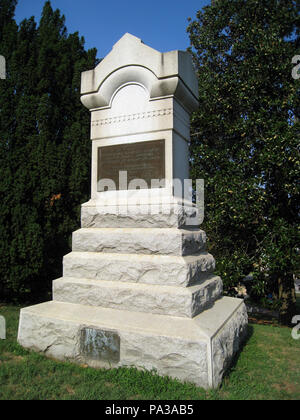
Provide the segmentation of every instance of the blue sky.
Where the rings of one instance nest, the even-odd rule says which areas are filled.
[[[92,0],[51,0],[53,9],[59,8],[66,18],[66,23],[69,33],[77,31],[85,38],[87,48],[96,47],[98,51],[98,58],[103,57],[108,54],[114,44],[127,32],[139,37],[148,45],[162,52],[174,50],[185,50],[189,45],[188,35],[186,31],[188,17],[195,18],[196,12],[206,5],[210,4],[210,0],[154,0],[150,1],[140,0],[116,0],[112,1]],[[45,0],[18,0],[15,19],[18,23],[25,18],[35,16],[38,23]]]

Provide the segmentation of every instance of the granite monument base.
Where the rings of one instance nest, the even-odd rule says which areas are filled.
[[[42,352],[47,356],[62,360],[66,360],[95,367],[110,367],[133,366],[150,370],[156,369],[157,373],[193,383],[207,389],[219,386],[225,371],[229,367],[233,357],[240,348],[247,330],[247,312],[242,300],[222,296],[222,280],[213,273],[215,266],[214,258],[205,250],[206,233],[196,227],[186,226],[187,218],[193,211],[193,206],[186,208],[173,201],[171,213],[165,214],[159,213],[147,216],[137,213],[117,214],[112,207],[98,208],[90,202],[82,206],[82,228],[73,234],[73,248],[71,253],[64,257],[62,278],[53,282],[53,301],[30,307],[21,310],[18,340],[23,347]]]

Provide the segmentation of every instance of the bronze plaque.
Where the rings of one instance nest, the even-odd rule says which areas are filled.
[[[120,358],[120,338],[118,334],[110,331],[99,330],[91,328],[85,328],[81,330],[80,345],[80,352],[89,359],[94,360],[103,360],[113,362],[119,362]]]
[[[123,144],[98,148],[98,192],[105,191],[105,187],[99,186],[99,180],[108,179],[114,181],[117,190],[123,190],[128,189],[128,185],[132,180],[139,179],[146,181],[147,187],[142,185],[138,188],[151,188],[151,180],[156,179],[160,180],[165,179],[165,140],[157,140],[155,141],[143,142]],[[119,173],[122,171],[127,171],[127,182],[126,187],[119,183]],[[136,189],[136,187],[132,187],[131,189]]]

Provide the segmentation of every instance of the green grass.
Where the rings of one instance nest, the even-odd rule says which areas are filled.
[[[277,399],[300,400],[300,340],[294,340],[291,336],[291,329],[271,326],[249,324],[249,335],[243,350],[237,358],[234,365],[225,378],[221,387],[216,390],[206,391],[190,384],[183,384],[173,379],[159,377],[154,373],[123,368],[108,370],[97,370],[67,363],[50,360],[39,354],[25,350],[16,343],[19,312],[20,308],[11,306],[0,305],[0,314],[6,318],[7,326],[7,340],[0,340],[0,400],[88,400],[92,399],[103,400],[184,400],[265,399],[272,400]]]

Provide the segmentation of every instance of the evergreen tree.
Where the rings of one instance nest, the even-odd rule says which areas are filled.
[[[192,121],[193,131],[191,146],[191,170],[193,179],[204,178],[206,183],[206,214],[205,227],[211,240],[210,247],[217,259],[218,269],[224,280],[228,293],[251,272],[254,278],[251,294],[252,298],[269,305],[279,305],[282,322],[290,322],[294,310],[295,296],[293,276],[299,269],[299,257],[296,252],[299,241],[298,223],[299,211],[299,124],[296,119],[299,108],[299,82],[291,77],[293,55],[300,54],[299,31],[299,3],[293,0],[218,0],[198,13],[196,20],[190,22],[188,29],[191,44],[190,51],[193,56],[199,78],[200,106]]]
[[[46,1],[39,26],[35,23],[34,18],[25,19],[17,29],[11,14],[10,21],[15,28],[15,39],[11,55],[7,57],[9,71],[8,78],[1,86],[0,111],[1,170],[6,167],[7,175],[0,178],[1,205],[0,210],[0,226],[4,232],[2,245],[4,252],[1,256],[0,281],[1,298],[23,300],[37,300],[47,291],[51,290],[51,281],[61,275],[62,258],[70,249],[70,234],[79,226],[80,204],[89,198],[90,166],[89,114],[80,102],[80,76],[82,71],[92,68],[96,65],[96,49],[84,51],[84,39],[79,37],[78,33],[68,34],[65,25],[65,19],[58,10],[53,10],[49,1]],[[6,25],[3,30],[4,37],[8,37]],[[7,0],[0,0],[0,5],[7,4]],[[8,109],[7,101],[12,104]],[[9,2],[15,5],[15,1]]]
[[[0,80],[0,234],[1,238],[0,245],[0,273],[1,277],[0,286],[0,296],[3,297],[3,290],[8,287],[10,275],[10,220],[10,210],[12,193],[11,188],[13,180],[10,164],[10,149],[13,139],[15,123],[15,117],[14,113],[15,107],[14,84],[11,77],[10,61],[13,49],[15,45],[17,37],[17,26],[13,18],[16,4],[15,0],[0,0],[0,54],[4,56],[6,61],[6,80]]]
[[[6,32],[6,31],[3,30],[8,26],[14,25],[13,17],[14,19],[14,17],[17,0],[2,0],[0,4],[0,30],[1,28],[0,37],[0,42],[2,41],[5,36]]]

